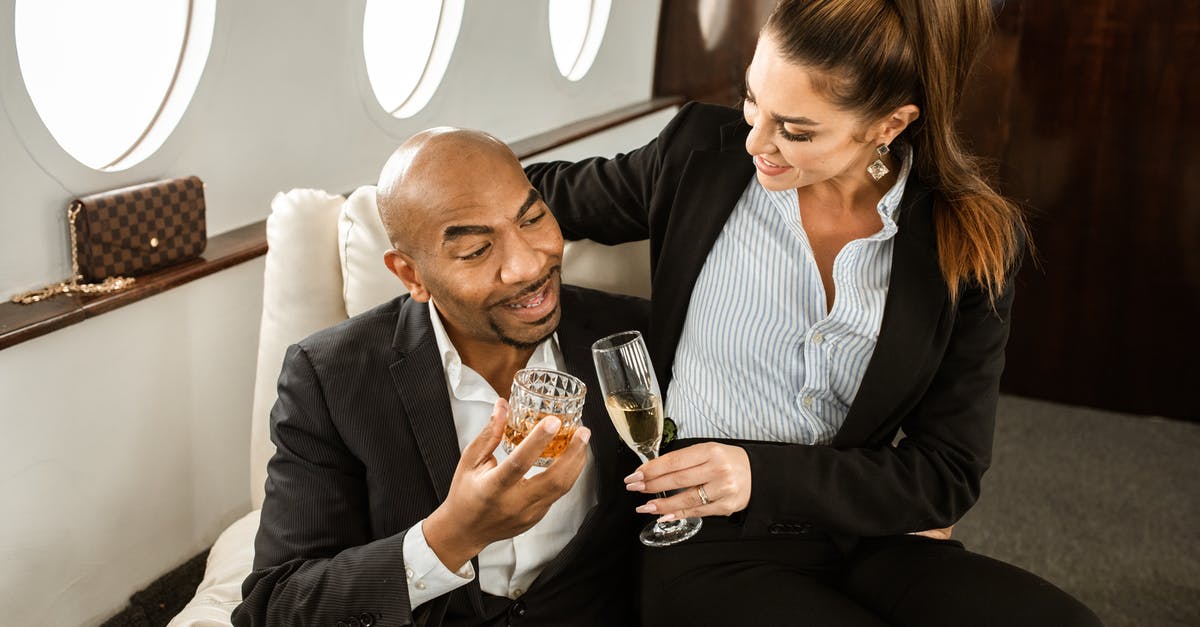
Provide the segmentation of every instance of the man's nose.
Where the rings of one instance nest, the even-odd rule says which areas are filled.
[[[545,265],[545,254],[519,235],[512,235],[505,247],[505,257],[500,269],[500,279],[503,284],[516,284],[528,282],[541,278],[541,273]]]

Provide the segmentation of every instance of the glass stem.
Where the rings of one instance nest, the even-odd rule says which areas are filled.
[[[642,458],[644,463],[645,462],[655,459],[659,456],[657,449],[649,449],[645,450],[640,450],[636,451]],[[663,522],[655,522],[655,527],[659,529],[666,530],[670,529],[683,523],[685,519],[675,519],[675,520]],[[658,492],[655,497],[660,500],[664,499],[669,495],[665,492]]]

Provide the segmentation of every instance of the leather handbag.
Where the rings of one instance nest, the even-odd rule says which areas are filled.
[[[78,262],[78,273],[85,281],[100,282],[110,277],[125,275],[143,275],[181,261],[197,257],[202,254],[206,246],[204,187],[199,178],[194,176],[144,184],[78,198],[72,205],[79,208],[74,220],[77,233],[75,248]]]
[[[77,198],[68,206],[68,222],[70,227],[73,275],[70,280],[13,297],[13,301],[25,304],[36,302],[61,293],[108,293],[127,288],[135,282],[134,278],[201,255],[207,244],[205,214],[204,185],[199,178],[192,176],[147,183]]]

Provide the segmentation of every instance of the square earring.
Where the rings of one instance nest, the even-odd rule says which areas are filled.
[[[868,166],[867,171],[870,176],[876,181],[880,180],[889,172],[889,168],[882,162],[882,157],[890,152],[887,145],[881,143],[876,150],[878,158]]]

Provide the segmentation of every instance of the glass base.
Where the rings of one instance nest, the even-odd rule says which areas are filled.
[[[702,527],[702,518],[688,518],[687,519],[670,521],[662,523],[651,523],[644,528],[639,535],[640,541],[645,545],[653,547],[660,547],[672,545],[687,540],[696,534]]]

